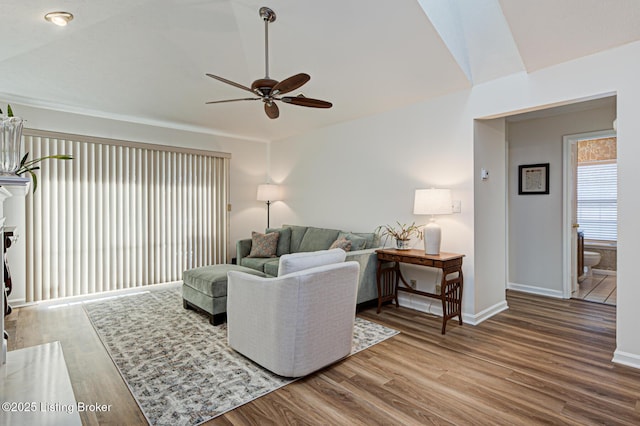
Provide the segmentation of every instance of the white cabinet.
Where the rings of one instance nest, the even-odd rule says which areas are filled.
[[[15,196],[24,196],[28,191],[30,180],[26,178],[15,177],[11,176],[0,176],[0,242],[4,243],[4,225],[10,225],[5,223],[4,210],[4,203],[6,199]],[[0,357],[0,364],[4,365],[6,363],[7,343],[6,339],[4,337],[4,323],[5,299],[4,276],[2,276],[1,282],[3,294],[0,297],[0,324],[2,332],[2,347]]]

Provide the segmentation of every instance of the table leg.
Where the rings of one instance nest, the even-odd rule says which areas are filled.
[[[381,310],[382,303],[382,299],[383,293],[382,295],[381,276],[381,268],[382,262],[378,260],[377,265],[376,275],[377,293],[378,297],[377,312],[379,314]]]
[[[378,299],[377,313],[380,313],[382,304],[387,301],[395,301],[397,307],[398,303],[397,289],[398,285],[398,275],[399,269],[397,263],[392,267],[386,266],[383,267],[383,262],[378,261],[376,275]]]
[[[443,274],[441,282],[441,296],[443,315],[442,334],[445,334],[446,322],[451,318],[458,317],[460,325],[463,325],[462,314],[462,300],[463,282],[462,269],[458,265],[457,267],[447,268],[443,269]],[[447,277],[451,274],[457,274],[455,278],[451,279]]]
[[[400,270],[400,266],[399,262],[395,262],[394,268],[395,272],[395,278],[394,295],[396,307],[399,307],[398,294],[398,289],[400,280],[402,280],[402,282],[406,284],[406,282],[403,277]]]

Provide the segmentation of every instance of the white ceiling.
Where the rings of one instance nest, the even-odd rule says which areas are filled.
[[[640,0],[397,0],[392,2],[357,0],[291,1],[221,0],[0,0],[2,19],[0,27],[0,100],[94,115],[263,140],[273,140],[336,123],[385,111],[465,88],[515,72],[532,71],[640,39]],[[311,81],[299,90],[307,96],[332,101],[332,109],[316,109],[280,104],[280,119],[268,120],[259,102],[240,102],[205,106],[206,101],[247,97],[248,93],[204,76],[211,72],[249,87],[253,80],[264,77],[264,25],[257,11],[264,4],[275,10],[278,19],[270,26],[270,76],[278,81],[303,71],[311,75]],[[65,28],[53,26],[42,17],[55,9],[72,12],[76,18]]]

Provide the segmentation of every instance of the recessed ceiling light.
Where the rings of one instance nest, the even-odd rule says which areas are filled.
[[[61,26],[66,26],[73,18],[73,14],[66,12],[52,12],[45,15],[45,19],[50,22],[56,25]]]

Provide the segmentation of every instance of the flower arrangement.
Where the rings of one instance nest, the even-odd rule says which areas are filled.
[[[398,249],[407,249],[409,240],[414,236],[421,240],[423,239],[423,231],[424,225],[416,225],[415,222],[407,224],[396,222],[396,225],[381,225],[376,229],[376,233],[379,233],[380,237],[385,238],[385,242],[390,237],[395,238]]]

